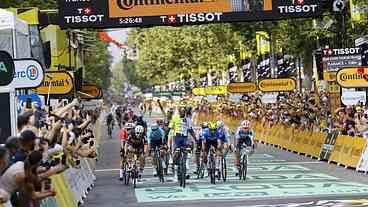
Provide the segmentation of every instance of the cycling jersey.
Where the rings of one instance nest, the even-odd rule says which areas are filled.
[[[128,137],[128,131],[124,128],[123,127],[120,131],[119,136],[121,141],[126,141]]]
[[[236,139],[239,140],[238,144],[243,144],[243,143],[247,145],[248,146],[252,146],[254,143],[253,139],[254,137],[254,131],[250,129],[249,130],[245,130],[241,128],[238,128],[236,133],[235,136]]]
[[[192,123],[190,119],[188,118],[182,118],[178,115],[174,115],[176,116],[173,116],[171,121],[169,124],[169,128],[173,130],[175,135],[178,134],[179,134],[186,137],[188,136],[188,131],[192,129]]]
[[[148,132],[147,140],[150,145],[151,141],[163,140],[165,136],[165,133],[163,129],[159,128],[155,130],[150,129]]]
[[[208,141],[209,140],[216,140],[218,139],[217,134],[217,130],[212,130],[208,128],[204,128],[206,129],[203,129],[202,135],[204,140]]]
[[[223,142],[224,143],[228,143],[229,141],[229,137],[230,137],[228,129],[224,127],[219,128],[217,130],[217,135],[216,133],[217,138]]]

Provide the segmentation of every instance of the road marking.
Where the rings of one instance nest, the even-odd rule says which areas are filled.
[[[355,206],[364,207],[368,207],[368,203],[367,200],[362,200],[364,199],[360,200],[328,200],[314,201],[299,203],[279,204],[264,205],[248,206],[236,206],[239,207],[297,207],[316,206],[322,207],[341,206],[349,206],[353,207]]]
[[[188,185],[185,189],[177,186],[169,187],[159,187],[141,188],[135,189],[136,196],[139,203],[150,202],[180,201],[197,200],[212,200],[231,199],[235,200],[260,198],[264,199],[278,197],[299,197],[316,196],[341,195],[368,195],[368,185],[350,182],[342,183],[344,182],[329,181],[327,182],[305,183],[275,183],[271,184],[263,183],[249,183],[239,184],[217,185],[205,185],[201,186],[195,185]]]
[[[294,181],[299,182],[302,180],[314,181],[317,180],[321,181],[332,180],[340,180],[338,178],[324,174],[318,173],[296,173],[292,174],[248,174],[246,182],[256,182],[260,183],[269,182],[289,182]],[[197,179],[196,174],[190,178],[192,179],[187,180],[187,183],[192,184],[198,184],[209,183],[208,177],[206,176],[202,179]],[[151,177],[141,179],[142,184],[160,184],[158,178]],[[234,174],[230,174],[232,175],[228,175],[227,182],[234,182],[232,181],[240,182],[238,177]],[[168,176],[164,178],[166,183],[174,183],[178,180],[172,176]],[[221,179],[220,184],[226,184]]]

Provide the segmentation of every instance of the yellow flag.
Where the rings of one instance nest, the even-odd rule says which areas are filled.
[[[350,0],[351,18],[353,22],[358,22],[364,20],[366,20],[367,22],[368,16],[368,0]]]
[[[257,55],[264,55],[268,53],[270,53],[271,50],[270,41],[269,42],[270,37],[268,33],[267,32],[259,31],[260,32],[256,32],[257,51]]]

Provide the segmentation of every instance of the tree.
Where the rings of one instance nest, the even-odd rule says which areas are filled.
[[[17,8],[32,7],[37,7],[41,9],[56,9],[57,7],[57,1],[55,0],[2,0],[2,3],[0,3],[0,7],[6,8],[11,7]]]
[[[107,49],[108,45],[108,44],[101,41],[96,41],[95,43],[95,47],[89,51],[87,52],[85,60],[85,80],[89,83],[95,84],[99,86],[103,89],[105,90],[109,88],[110,86],[111,80],[111,72],[110,68],[111,62],[111,57]]]

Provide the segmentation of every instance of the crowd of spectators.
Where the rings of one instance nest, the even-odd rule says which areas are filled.
[[[95,158],[97,154],[95,145],[96,141],[94,135],[94,124],[99,116],[100,111],[96,110],[90,111],[85,110],[81,107],[78,99],[75,99],[69,103],[60,100],[58,106],[41,108],[35,102],[30,106],[24,106],[22,112],[18,117],[17,124],[17,136],[7,138],[6,143],[0,146],[0,206],[26,207],[35,207],[39,206],[42,199],[52,196],[56,196],[57,192],[53,189],[50,177],[54,175],[62,172],[69,168],[78,168],[80,163],[80,158]]]
[[[244,95],[238,103],[230,101],[227,97],[218,98],[217,102],[209,103],[204,99],[197,109],[206,112],[212,112],[224,114],[240,119],[246,119],[261,122],[263,126],[269,128],[277,124],[282,124],[286,126],[290,126],[302,130],[306,130],[316,132],[322,132],[331,133],[336,132],[343,135],[358,136],[368,138],[368,108],[360,103],[354,106],[346,106],[334,108],[330,103],[330,99],[327,93],[323,92],[317,94],[309,91],[301,92],[296,91],[294,92],[287,92],[279,93],[273,103],[263,103],[262,98],[263,94],[260,92]]]

